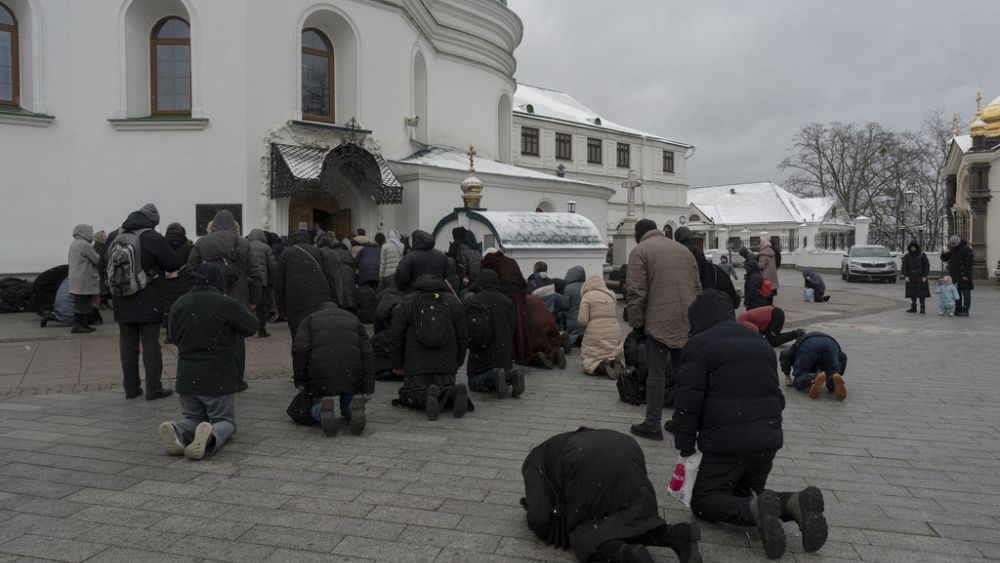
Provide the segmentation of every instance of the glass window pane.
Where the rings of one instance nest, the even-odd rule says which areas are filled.
[[[184,22],[178,19],[171,19],[163,23],[159,29],[157,35],[158,38],[168,38],[172,39],[183,38],[189,38],[190,36],[189,26]]]
[[[0,5],[0,24],[15,25],[15,22],[11,13],[4,7]]]
[[[302,54],[302,112],[309,115],[326,116],[330,115],[329,67],[327,58],[308,54]]]
[[[326,52],[330,51],[321,34],[312,30],[303,31],[302,43],[304,48],[307,48]]]
[[[156,70],[157,90],[157,111],[191,111],[190,88],[190,47],[186,45],[157,45],[156,51],[157,66]]]

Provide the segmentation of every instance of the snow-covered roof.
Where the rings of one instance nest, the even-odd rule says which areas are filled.
[[[550,248],[606,248],[599,229],[591,220],[581,214],[571,213],[503,212],[481,211],[470,211],[468,216],[486,221],[495,232],[501,244],[505,249]]]
[[[970,135],[961,135],[953,137],[952,141],[956,144],[963,154],[968,153],[972,146],[972,139]]]
[[[518,83],[513,102],[513,110],[518,113],[562,121],[584,126],[600,128],[642,137],[652,140],[666,142],[690,149],[691,145],[615,123],[603,117],[596,111],[588,107],[564,92]],[[527,111],[530,104],[532,111]]]
[[[689,190],[688,199],[706,214],[713,223],[720,224],[798,223],[823,220],[836,202],[835,197],[825,197],[803,198],[790,193],[773,182],[758,182],[760,183],[737,184],[703,187]]]
[[[433,146],[414,153],[396,162],[449,169],[467,171],[469,166],[469,158],[466,153],[450,147]],[[558,177],[558,176],[487,159],[476,159],[475,164],[476,173],[539,179],[572,183],[577,184],[589,184],[579,180]]]

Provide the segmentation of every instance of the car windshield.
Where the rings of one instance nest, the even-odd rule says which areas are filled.
[[[850,257],[889,257],[890,255],[886,248],[882,247],[853,247],[850,252]]]

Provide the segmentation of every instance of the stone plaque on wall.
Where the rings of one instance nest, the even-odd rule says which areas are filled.
[[[196,227],[198,236],[203,236],[207,234],[207,229],[208,223],[212,221],[217,212],[224,209],[228,209],[233,215],[237,223],[239,223],[242,231],[243,227],[242,210],[242,204],[196,204]],[[246,233],[240,232],[241,236]]]

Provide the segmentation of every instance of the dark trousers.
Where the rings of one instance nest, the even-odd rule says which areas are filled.
[[[958,284],[959,298],[956,302],[955,311],[958,312],[969,312],[971,305],[971,288],[966,285]]]
[[[440,391],[439,401],[443,409],[453,403],[454,387],[456,379],[456,374],[435,374],[433,375],[419,375],[406,377],[398,392],[399,397],[397,401],[399,405],[419,409],[425,409],[427,404],[428,386],[437,385]]]
[[[93,303],[92,296],[90,295],[73,294],[74,304],[74,314],[89,315],[93,310]]]
[[[659,426],[664,406],[672,408],[674,400],[674,392],[677,368],[680,364],[681,349],[671,348],[651,337],[646,339],[648,374],[646,382],[647,388],[647,401],[646,422]]]
[[[691,507],[693,513],[696,517],[712,522],[722,522],[742,526],[756,525],[749,507],[752,495],[762,493],[772,466],[773,457],[759,460],[724,462],[711,462],[703,460],[698,471],[692,498]]]
[[[240,384],[244,381],[246,364],[246,354],[245,337],[237,333],[235,336],[234,350],[238,369],[238,375],[237,380]]]
[[[262,296],[260,302],[255,311],[258,321],[258,334],[266,333],[266,325],[270,315],[270,305],[272,298],[272,288],[268,287],[262,288]]]
[[[770,343],[772,347],[777,347],[796,339],[798,335],[795,331],[783,333],[781,331],[785,323],[785,312],[778,308],[772,309],[772,317],[771,322],[764,333],[766,340]]]
[[[839,346],[832,338],[824,336],[815,336],[806,339],[800,344],[796,353],[793,367],[794,387],[800,390],[807,390],[812,384],[818,371],[823,371],[827,374],[826,387],[832,391],[834,387],[832,379],[832,374],[842,374],[839,355]]]
[[[154,393],[162,390],[161,376],[162,372],[162,359],[159,339],[161,323],[119,323],[120,339],[120,356],[124,380],[123,385],[126,391],[130,393],[138,392],[142,385],[139,372],[139,357],[141,344],[142,357],[146,380],[146,393]]]

